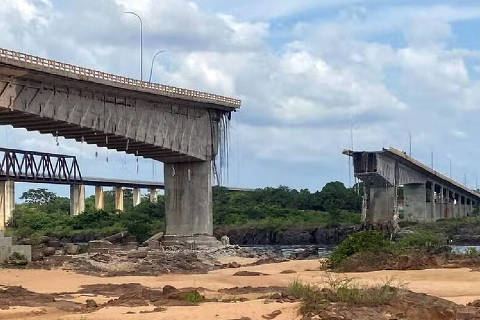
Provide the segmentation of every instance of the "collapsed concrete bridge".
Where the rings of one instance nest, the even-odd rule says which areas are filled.
[[[366,222],[373,224],[386,224],[391,223],[393,219],[408,221],[423,221],[427,222],[455,217],[462,217],[471,214],[480,202],[480,193],[472,190],[458,182],[440,173],[396,149],[388,148],[381,151],[360,151],[344,150],[343,154],[353,157],[354,171],[355,176],[363,182],[364,188],[362,212]]]
[[[51,134],[157,160],[164,162],[164,177],[166,201],[166,234],[172,236],[213,235],[212,211],[212,164],[222,143],[223,131],[232,112],[240,107],[240,100],[198,91],[145,82],[29,55],[0,48],[0,124]]]

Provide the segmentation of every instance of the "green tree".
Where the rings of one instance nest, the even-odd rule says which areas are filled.
[[[48,203],[56,199],[58,197],[55,193],[47,191],[47,189],[43,188],[40,188],[36,189],[29,189],[28,191],[24,192],[20,198],[20,199],[25,201],[25,203],[43,205]]]

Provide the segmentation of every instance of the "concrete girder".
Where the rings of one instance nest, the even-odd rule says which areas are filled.
[[[197,161],[210,160],[216,152],[218,128],[212,129],[218,125],[219,115],[217,110],[213,111],[190,104],[185,105],[180,102],[173,104],[167,104],[164,98],[152,96],[144,97],[140,94],[134,94],[125,90],[118,90],[115,96],[107,97],[102,86],[98,85],[91,89],[85,88],[79,89],[79,83],[71,82],[68,87],[60,86],[47,77],[34,87],[19,78],[0,79],[0,110],[0,123],[6,123],[29,130],[40,130],[46,133],[56,134],[81,141],[83,131],[102,133],[101,139],[108,135],[112,135],[128,139],[131,144],[148,145],[173,152],[178,160],[190,161],[193,159]],[[127,152],[136,154],[138,150],[126,150]],[[157,160],[163,161],[162,156],[158,156]],[[72,129],[76,133],[67,135]],[[97,139],[91,143],[98,143]],[[131,102],[125,105],[126,100]]]

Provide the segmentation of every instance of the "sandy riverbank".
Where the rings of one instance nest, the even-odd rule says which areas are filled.
[[[76,293],[85,285],[138,283],[153,289],[160,289],[167,285],[171,285],[177,288],[205,288],[206,296],[219,297],[218,289],[249,286],[255,287],[286,286],[295,279],[321,285],[326,276],[326,272],[318,271],[319,262],[314,260],[297,260],[288,262],[213,271],[207,274],[173,275],[164,275],[156,277],[142,276],[108,277],[103,278],[78,274],[62,270],[22,270],[6,269],[0,270],[0,284],[7,286],[21,286],[33,292],[54,294],[64,292],[72,293],[66,300],[83,302],[88,298],[92,298],[101,303],[110,298],[98,295]],[[171,320],[182,319],[239,319],[243,317],[262,320],[262,316],[278,309],[282,312],[276,319],[296,319],[297,303],[274,303],[264,304],[263,299],[249,301],[232,303],[218,302],[207,302],[197,306],[169,306],[165,311],[153,313],[138,313],[154,309],[148,306],[130,308],[114,306],[83,314],[60,311],[50,307],[12,307],[8,310],[0,310],[0,319],[74,319],[78,320],[97,319],[167,319]],[[444,269],[409,271],[383,271],[351,274],[346,275],[364,283],[378,283],[392,278],[414,291],[421,292],[440,297],[463,304],[480,298],[480,272],[473,272],[468,269]],[[240,277],[232,275],[241,270],[258,271],[268,275],[252,277]],[[286,274],[279,274],[285,270],[294,270],[298,273]],[[126,314],[130,311],[136,314]]]

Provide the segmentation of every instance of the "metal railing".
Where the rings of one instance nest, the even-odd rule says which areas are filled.
[[[230,105],[234,107],[239,107],[241,104],[241,100],[214,94],[181,88],[155,83],[147,82],[95,70],[43,58],[23,53],[0,48],[0,57],[5,59],[43,67],[82,76],[109,81],[115,83],[130,85],[136,87],[150,89],[159,91],[159,93],[174,94],[188,97],[204,99],[208,100],[214,103],[220,103]]]

